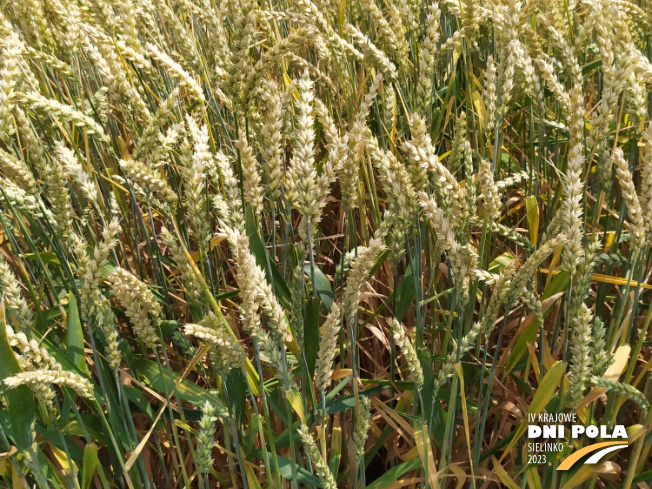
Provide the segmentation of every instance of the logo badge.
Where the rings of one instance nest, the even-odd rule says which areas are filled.
[[[571,440],[576,440],[583,436],[591,440],[597,439],[617,439],[613,441],[601,441],[579,449],[564,459],[556,470],[565,471],[570,469],[586,456],[590,455],[583,464],[598,464],[607,454],[628,446],[626,428],[622,425],[616,425],[611,428],[605,425],[593,425],[585,426],[578,421],[576,413],[541,413],[537,415],[529,414],[528,437],[531,441],[528,445],[528,463],[543,464],[548,462],[546,454],[563,452]]]

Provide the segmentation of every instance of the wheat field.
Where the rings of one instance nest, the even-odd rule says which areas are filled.
[[[0,19],[0,320],[0,488],[97,488],[388,489],[411,488],[651,488],[652,292],[652,106],[652,4],[624,0],[441,0],[433,3],[410,0],[10,0],[2,3]],[[618,426],[626,432],[625,444],[595,463],[557,470],[570,454],[603,440]],[[552,440],[529,435],[539,416],[573,418],[586,434]],[[590,424],[605,430],[596,438],[588,435]]]

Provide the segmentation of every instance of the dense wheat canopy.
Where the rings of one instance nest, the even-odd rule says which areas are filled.
[[[624,0],[441,0],[433,3],[409,0],[7,0],[0,16],[0,329],[0,487],[105,488],[383,489],[416,488],[631,488],[652,486],[651,338],[652,132],[650,114],[652,7]],[[555,470],[570,453],[602,440],[588,437],[528,440],[527,425],[539,413],[576,415],[578,425],[625,426],[628,446],[609,453],[599,464]],[[530,442],[558,442],[558,446],[533,452]]]

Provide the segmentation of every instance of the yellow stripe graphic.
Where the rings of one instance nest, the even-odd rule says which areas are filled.
[[[627,444],[622,441],[614,441],[612,442],[603,442],[591,445],[583,448],[575,452],[564,460],[557,469],[558,471],[562,471],[570,469],[579,459],[588,454],[595,451],[608,446]]]

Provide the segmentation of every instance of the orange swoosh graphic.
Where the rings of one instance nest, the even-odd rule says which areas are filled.
[[[562,471],[570,469],[579,459],[588,454],[595,451],[605,447],[622,444],[627,444],[623,441],[613,441],[611,442],[603,442],[587,446],[575,452],[568,457],[561,463],[557,469],[558,471]]]

